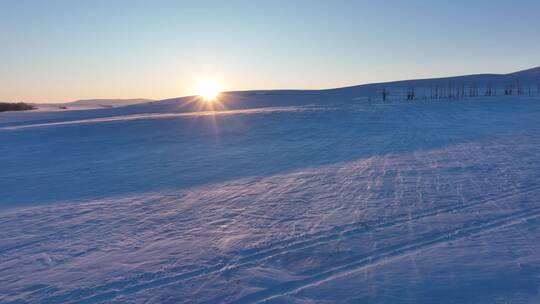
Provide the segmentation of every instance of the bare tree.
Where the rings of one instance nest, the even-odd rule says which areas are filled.
[[[382,100],[385,101],[386,101],[389,94],[389,92],[385,89],[387,88],[383,88],[382,93]]]
[[[407,100],[414,100],[416,96],[414,87],[412,87],[408,89],[407,94]]]
[[[491,81],[489,81],[486,86],[485,96],[493,96],[493,85]]]
[[[476,84],[477,83],[471,83],[469,87],[469,95],[470,97],[474,97],[478,96],[478,88]]]
[[[456,96],[458,99],[460,98],[464,98],[463,97],[464,84],[460,84],[462,85],[458,85],[456,91],[457,89]]]
[[[523,87],[522,87],[520,82],[518,78],[516,81],[517,94],[519,95],[523,95],[524,91],[523,93]]]
[[[510,85],[507,85],[505,86],[505,90],[504,94],[508,96],[514,95],[513,94],[513,86],[511,83]]]

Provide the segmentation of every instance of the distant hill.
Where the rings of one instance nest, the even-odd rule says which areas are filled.
[[[93,107],[97,107],[101,106],[106,107],[110,106],[111,107],[131,105],[136,104],[150,102],[154,100],[148,99],[87,99],[85,100],[79,100],[62,104],[65,106],[76,106]]]
[[[539,78],[540,76],[540,67],[535,67],[535,68],[524,70],[509,74],[506,75],[516,77],[531,78]]]
[[[64,103],[30,103],[34,106],[41,111],[52,111],[75,110],[80,110],[101,109],[123,107],[133,105],[148,103],[154,101],[150,99],[86,99],[84,100],[78,100],[70,102]]]
[[[464,86],[468,89],[471,85],[482,91],[488,86],[501,90],[507,86],[517,87],[518,84],[524,87],[530,87],[536,90],[537,87],[540,83],[540,66],[534,68],[506,74],[480,74],[457,76],[437,78],[408,80],[396,81],[361,85],[325,90],[322,91],[330,91],[344,93],[350,93],[354,92],[359,93],[364,96],[376,96],[384,88],[391,90],[400,94],[410,88],[415,88],[425,91],[439,87],[447,88],[452,87]]]
[[[534,68],[506,74],[480,74],[424,79],[404,80],[380,83],[365,84],[346,87],[317,90],[269,90],[235,91],[221,93],[219,98],[220,103],[207,105],[203,102],[192,102],[198,99],[198,96],[183,97],[157,101],[151,103],[128,106],[125,110],[133,113],[152,112],[189,112],[213,109],[217,110],[226,109],[237,109],[315,104],[342,103],[354,103],[380,100],[383,90],[388,91],[388,99],[397,101],[406,100],[409,90],[414,89],[415,93],[415,99],[431,99],[462,98],[472,97],[471,92],[477,96],[485,96],[489,87],[492,95],[504,95],[507,88],[511,87],[512,91],[511,95],[540,94],[540,67]]]

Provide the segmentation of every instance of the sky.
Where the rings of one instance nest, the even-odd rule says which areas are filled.
[[[0,101],[58,102],[98,98],[141,98],[162,99],[194,94],[198,82],[209,80],[220,82],[225,90],[274,89],[319,89],[385,81],[481,73],[507,73],[540,65],[540,0],[452,0],[394,0],[326,0],[250,0],[189,1],[171,0],[0,0]]]

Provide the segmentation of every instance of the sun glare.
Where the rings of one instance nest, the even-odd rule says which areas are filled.
[[[215,81],[201,81],[197,86],[196,91],[197,89],[196,94],[200,96],[201,98],[207,102],[211,102],[217,99],[222,88],[221,84]]]

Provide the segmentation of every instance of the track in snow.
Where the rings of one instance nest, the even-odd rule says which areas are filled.
[[[405,224],[429,217],[439,216],[443,214],[460,212],[486,204],[494,204],[509,198],[539,191],[540,186],[519,189],[515,192],[491,197],[480,197],[469,203],[427,210],[419,214],[399,216],[389,221],[370,224],[363,222],[354,223],[335,227],[331,230],[311,235],[304,235],[300,238],[289,239],[266,248],[258,248],[235,260],[190,272],[172,276],[158,277],[140,284],[133,284],[133,279],[122,282],[115,282],[94,288],[90,292],[109,290],[85,299],[79,299],[76,303],[95,303],[110,300],[122,295],[132,294],[202,276],[230,271],[243,267],[248,267],[269,259],[273,259],[289,253],[323,245],[335,240],[345,240],[359,234]],[[369,257],[362,258],[360,263],[355,262],[350,265],[364,266],[365,261],[372,262],[388,255],[386,251],[395,252],[394,248],[382,249],[381,256],[374,254]],[[434,240],[421,240],[417,244],[406,244],[402,246],[409,255],[410,247],[416,250],[425,249],[423,245],[432,245]],[[445,232],[435,238],[435,240],[444,240],[448,241],[458,239],[449,236],[445,239],[444,235],[460,234],[460,238],[466,236],[468,232],[461,236],[463,227],[451,231]],[[249,303],[255,300],[261,300],[269,292],[263,291],[237,301],[240,303]],[[66,301],[71,298],[81,296],[82,291],[78,290],[73,294],[64,295],[60,298],[53,298],[52,301]],[[287,291],[298,290],[305,287],[295,287],[297,283],[285,284]],[[308,282],[312,285],[313,278],[299,281],[300,282]],[[325,272],[322,278],[329,274],[335,275],[335,271]],[[534,214],[525,218],[537,216],[538,210],[534,208]],[[514,216],[503,217],[513,220]],[[464,232],[471,229],[465,227]],[[487,223],[488,228],[493,226]],[[322,276],[314,276],[315,279]],[[501,225],[506,224],[505,220]],[[496,223],[501,222],[497,219]]]

